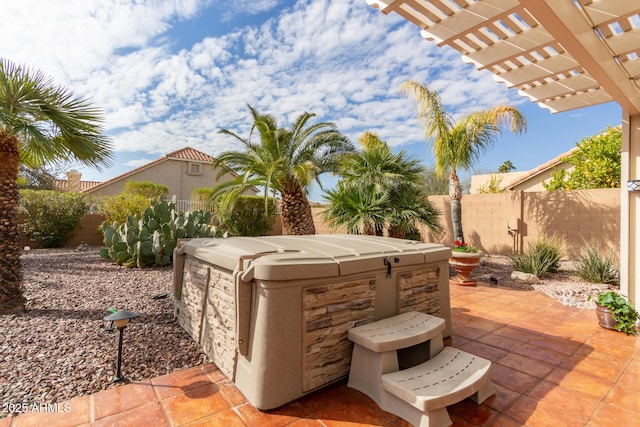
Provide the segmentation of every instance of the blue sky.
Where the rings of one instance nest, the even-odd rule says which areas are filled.
[[[621,122],[621,108],[613,103],[553,115],[493,80],[491,75],[462,62],[458,53],[448,48],[439,48],[420,37],[419,29],[394,14],[384,15],[367,5],[366,0],[182,0],[178,1],[104,0],[66,0],[62,3],[45,0],[0,0],[4,18],[0,31],[0,56],[38,69],[104,110],[106,117],[106,132],[113,137],[116,159],[114,166],[102,171],[82,167],[83,179],[102,181],[156,159],[169,152],[189,146],[215,156],[222,151],[237,148],[232,139],[216,132],[223,127],[247,136],[250,124],[246,103],[276,116],[283,126],[304,111],[316,113],[319,120],[333,122],[354,141],[366,130],[376,132],[394,148],[407,150],[429,165],[434,163],[415,115],[412,101],[398,95],[399,86],[408,79],[421,80],[438,91],[451,113],[459,114],[503,103],[517,106],[527,117],[529,132],[519,137],[506,133],[475,167],[480,172],[494,171],[507,159],[520,171],[528,170],[574,147],[579,140]],[[320,192],[314,191],[309,198],[320,202]]]

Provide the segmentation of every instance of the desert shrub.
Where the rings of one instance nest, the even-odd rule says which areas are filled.
[[[100,210],[105,214],[105,220],[109,223],[118,222],[119,224],[126,222],[129,215],[136,215],[139,217],[146,208],[150,206],[150,199],[144,195],[123,192],[114,196],[102,198]]]
[[[41,246],[46,248],[61,247],[70,239],[74,231],[80,227],[83,215],[88,211],[89,199],[85,194],[70,192],[61,192],[49,190],[20,190],[20,213],[23,218],[22,228],[27,237]]]
[[[500,186],[503,180],[503,178],[495,174],[491,174],[490,178],[485,184],[481,185],[478,189],[478,194],[490,194],[501,193],[505,191]]]
[[[562,256],[563,252],[560,242],[555,238],[541,238],[534,242],[528,244],[527,247],[523,253],[512,255],[511,261],[515,270],[535,275],[540,278],[545,272],[553,273],[557,272],[559,268],[559,263]]]
[[[230,235],[239,236],[258,236],[263,235],[272,229],[275,220],[276,204],[273,198],[268,198],[265,212],[265,198],[262,196],[240,196],[233,206],[231,211],[216,210],[216,217],[219,223],[220,228],[227,231]]]
[[[200,187],[198,188],[194,188],[191,192],[191,201],[204,202],[210,201],[213,199],[214,189],[213,187]]]
[[[578,276],[587,281],[592,283],[615,284],[619,284],[619,269],[612,253],[605,255],[600,252],[597,248],[587,244],[580,253],[577,258],[577,267],[576,272]]]
[[[161,198],[163,199],[167,197],[168,193],[168,187],[164,185],[146,181],[127,181],[124,187],[123,193],[139,195],[146,197],[148,199]]]

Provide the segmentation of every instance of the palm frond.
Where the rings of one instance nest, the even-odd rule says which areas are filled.
[[[113,159],[111,139],[103,134],[104,117],[102,111],[96,108],[86,99],[74,97],[71,91],[61,86],[57,86],[41,72],[17,65],[5,59],[0,59],[0,128],[6,135],[14,135],[18,137],[21,160],[25,165],[35,167],[50,163],[76,160],[93,167],[109,166]]]

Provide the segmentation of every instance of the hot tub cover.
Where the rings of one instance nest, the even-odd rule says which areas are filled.
[[[450,257],[450,249],[441,245],[402,239],[384,238],[369,236],[331,234],[327,235],[284,236],[264,236],[257,238],[246,237],[193,239],[183,244],[177,253],[190,255],[201,260],[223,267],[231,271],[237,270],[244,271],[242,279],[279,280],[330,277],[342,276],[370,270],[372,261],[377,263],[386,256],[393,257],[395,264],[404,265],[421,264],[425,262],[425,257],[446,258]]]

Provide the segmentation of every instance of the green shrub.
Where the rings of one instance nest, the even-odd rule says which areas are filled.
[[[217,209],[216,214],[220,228],[227,231],[230,235],[239,236],[257,236],[264,235],[272,229],[275,220],[276,206],[275,200],[272,198],[267,199],[266,215],[265,212],[265,198],[262,196],[240,196],[233,206],[232,210],[227,212]]]
[[[191,192],[191,196],[190,194],[191,201],[204,202],[210,201],[213,199],[214,189],[213,187],[200,187],[198,188],[194,188]]]
[[[110,223],[105,221],[101,228],[104,234],[104,242],[107,247],[100,252],[102,257],[114,260],[117,264],[140,268],[150,265],[158,265],[162,266],[170,264],[178,239],[184,238],[215,237],[217,233],[216,229],[212,224],[212,217],[209,211],[175,212],[175,196],[173,202],[152,200],[151,206],[147,207],[141,215],[129,215],[124,223]]]
[[[105,220],[109,223],[117,222],[120,223],[124,223],[129,215],[136,215],[139,217],[146,208],[150,206],[150,199],[140,194],[124,193],[125,192],[109,197],[103,197],[101,203],[101,210],[105,216]]]
[[[619,284],[619,269],[615,262],[613,254],[604,255],[596,248],[587,244],[580,254],[577,258],[577,268],[576,272],[578,276],[587,281],[592,283],[615,284]]]
[[[61,192],[50,190],[20,190],[20,212],[24,221],[22,227],[26,236],[39,245],[46,248],[61,247],[70,239],[74,231],[80,227],[83,215],[88,211],[89,204],[87,195],[79,193],[67,192]]]
[[[638,335],[637,323],[640,318],[640,314],[635,309],[627,298],[618,294],[614,291],[606,291],[598,295],[597,302],[600,306],[607,308],[610,310],[616,322],[615,329],[630,335]]]
[[[124,188],[123,193],[139,195],[146,197],[148,199],[159,198],[163,199],[167,197],[168,193],[168,187],[164,185],[153,183],[155,182],[139,181],[126,181]]]
[[[528,243],[526,250],[523,253],[514,255],[511,258],[512,263],[515,270],[536,275],[537,277],[541,277],[545,272],[553,273],[557,272],[559,268],[559,262],[563,254],[560,242],[555,238],[542,238],[532,243]]]

